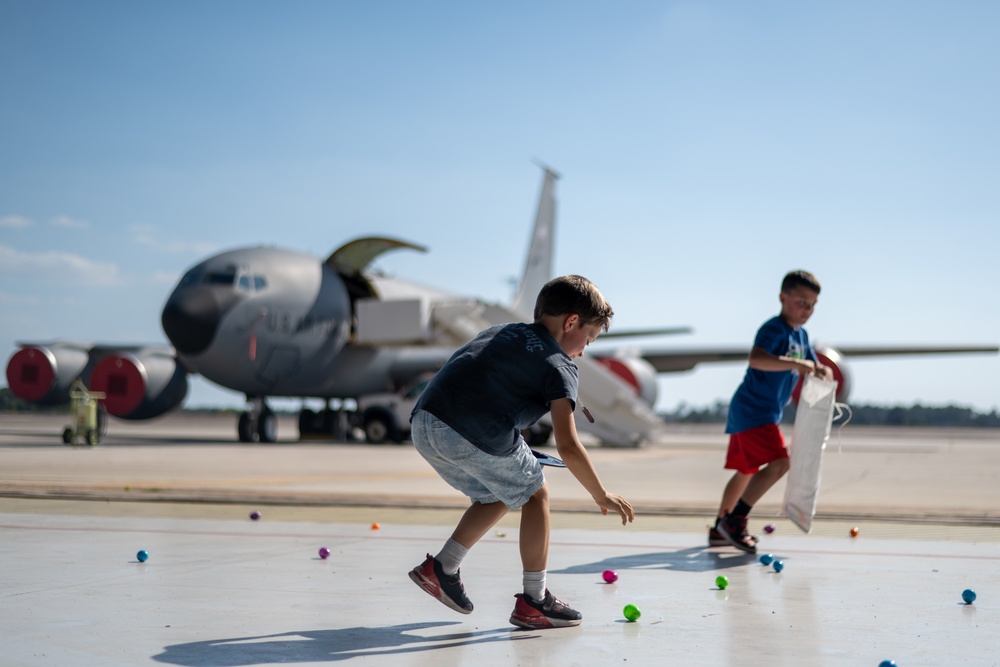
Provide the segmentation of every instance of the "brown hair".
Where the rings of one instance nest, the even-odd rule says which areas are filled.
[[[821,289],[818,281],[813,274],[803,270],[795,270],[786,274],[782,281],[781,288],[781,292],[788,292],[800,286],[805,287],[814,291],[819,294]]]
[[[582,325],[598,324],[605,332],[609,329],[613,311],[596,286],[586,278],[579,275],[566,275],[551,280],[542,287],[537,297],[534,312],[534,318],[537,322],[544,315],[556,316],[574,314],[579,315]]]

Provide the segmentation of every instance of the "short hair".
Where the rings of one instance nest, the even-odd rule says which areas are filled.
[[[819,282],[813,274],[803,270],[797,270],[787,273],[784,277],[781,286],[781,292],[788,292],[798,287],[805,287],[819,294],[821,290]]]
[[[551,280],[542,287],[537,297],[534,312],[535,322],[547,315],[557,316],[575,314],[579,316],[583,325],[599,324],[605,332],[609,329],[613,311],[596,286],[588,279],[579,275],[566,275]]]

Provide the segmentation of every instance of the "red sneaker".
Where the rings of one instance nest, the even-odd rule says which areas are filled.
[[[528,596],[521,594],[515,595],[516,601],[514,609],[509,620],[514,625],[529,629],[538,629],[575,626],[580,624],[582,620],[582,614],[566,605],[546,590],[544,598],[540,601],[536,601]]]
[[[452,576],[445,575],[440,564],[435,558],[428,554],[424,562],[409,572],[409,578],[427,593],[455,611],[465,614],[470,614],[473,610],[473,604],[466,596],[464,586],[460,578],[460,570]]]

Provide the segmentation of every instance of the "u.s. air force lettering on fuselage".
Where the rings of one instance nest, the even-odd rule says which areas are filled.
[[[338,318],[309,315],[299,316],[289,312],[269,312],[265,317],[262,324],[265,330],[271,333],[302,335],[325,337],[330,337],[338,333],[341,322]]]

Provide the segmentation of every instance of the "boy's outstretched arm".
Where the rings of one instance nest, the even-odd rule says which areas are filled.
[[[609,511],[617,512],[621,518],[623,526],[634,520],[634,509],[622,496],[607,491],[601,482],[586,450],[579,439],[575,426],[572,403],[567,397],[553,401],[550,406],[553,431],[559,456],[566,464],[567,468],[590,494],[606,516]]]
[[[766,371],[780,371],[797,370],[802,374],[811,374],[827,380],[834,380],[833,372],[831,368],[811,359],[804,359],[773,355],[762,347],[754,346],[751,350],[748,361],[750,367],[757,370]]]

